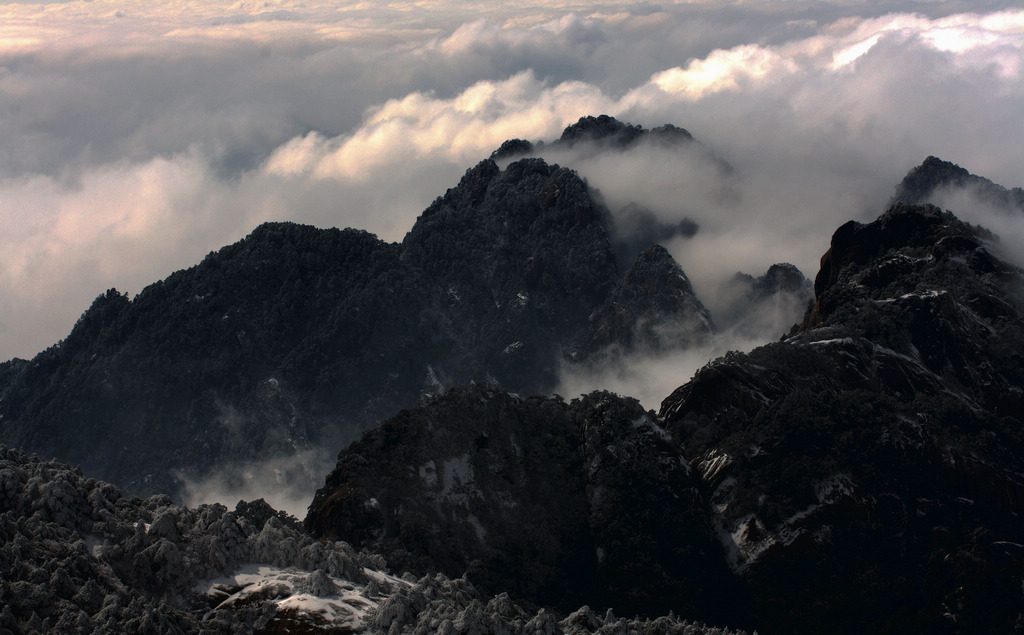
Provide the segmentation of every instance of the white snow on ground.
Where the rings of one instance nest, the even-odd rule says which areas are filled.
[[[365,628],[368,615],[390,594],[382,594],[377,590],[381,587],[393,589],[410,583],[390,575],[368,569],[363,569],[372,582],[367,585],[360,585],[322,573],[257,564],[246,564],[231,575],[197,583],[196,590],[204,594],[213,602],[220,600],[213,609],[229,608],[270,599],[278,606],[278,616],[342,631],[360,631]]]
[[[697,467],[698,472],[702,475],[702,479],[706,482],[711,482],[721,470],[733,462],[733,458],[726,453],[718,449],[714,449],[705,455],[703,459],[698,462]]]
[[[888,298],[872,301],[876,304],[883,304],[895,302],[899,300],[906,300],[912,298],[917,298],[922,299],[938,297],[947,293],[947,290],[931,290],[923,293],[909,293],[902,295],[897,298]]]

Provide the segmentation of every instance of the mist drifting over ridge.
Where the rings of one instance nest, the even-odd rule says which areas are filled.
[[[388,240],[399,240],[438,191],[507,138],[550,139],[582,115],[603,113],[649,127],[668,122],[682,126],[736,168],[727,185],[736,197],[715,199],[716,187],[684,163],[649,170],[658,157],[636,155],[631,169],[614,172],[598,164],[573,165],[608,198],[636,198],[641,191],[659,216],[688,215],[700,223],[704,241],[667,245],[701,292],[712,280],[739,270],[758,275],[774,262],[788,259],[810,275],[830,231],[844,220],[876,216],[892,191],[893,179],[932,153],[1008,186],[1024,183],[1021,59],[1023,12],[1008,3],[939,3],[879,3],[869,6],[701,3],[670,5],[533,3],[516,7],[430,3],[375,5],[373,12],[352,4],[210,4],[185,10],[169,3],[0,4],[0,106],[6,114],[0,127],[0,254],[0,358],[29,357],[63,337],[90,300],[109,286],[131,293],[247,233],[261,221],[278,220],[367,229]]]

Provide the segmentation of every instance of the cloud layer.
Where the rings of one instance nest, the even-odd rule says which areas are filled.
[[[291,220],[323,226],[356,226],[399,241],[422,209],[506,138],[550,139],[582,115],[606,113],[649,127],[669,122],[686,128],[736,169],[730,177],[717,174],[696,158],[639,151],[616,163],[580,156],[548,157],[578,168],[612,205],[640,202],[668,221],[690,216],[702,227],[697,238],[668,245],[712,308],[716,282],[738,270],[760,275],[772,262],[789,260],[811,275],[834,227],[848,219],[877,216],[902,174],[932,153],[1008,186],[1024,184],[1024,83],[1021,76],[1023,12],[1009,3],[944,3],[762,3],[699,2],[676,4],[529,2],[511,9],[499,4],[416,2],[367,5],[355,3],[132,3],[95,0],[88,2],[0,4],[0,321],[0,358],[28,357],[65,336],[91,299],[112,285],[131,293],[241,236],[265,220]]]

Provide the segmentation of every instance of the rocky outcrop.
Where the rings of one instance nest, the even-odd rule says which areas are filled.
[[[688,463],[663,429],[636,401],[598,392],[567,404],[559,398],[519,398],[482,385],[457,389],[427,405],[404,412],[340,454],[339,463],[313,501],[305,524],[314,534],[331,540],[342,537],[359,547],[382,552],[393,565],[417,571],[441,570],[452,576],[465,574],[484,590],[502,590],[533,603],[569,610],[583,603],[615,610],[623,615],[676,613],[721,622],[741,603],[712,534]]]
[[[1024,450],[1024,410],[1019,385],[1024,359],[1024,319],[1020,270],[997,259],[988,248],[991,235],[933,207],[895,205],[873,224],[846,224],[835,233],[816,280],[817,299],[802,328],[787,340],[714,361],[662,403],[661,415],[700,475],[722,543],[730,552],[730,563],[751,585],[761,632],[873,632],[896,629],[942,632],[1012,632],[1024,604],[1019,582],[1024,565],[1019,548],[1024,536],[1016,521],[1024,496],[1024,476],[1018,458]]]

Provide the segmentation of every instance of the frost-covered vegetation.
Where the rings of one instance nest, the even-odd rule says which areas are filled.
[[[531,615],[504,596],[485,598],[465,579],[452,580],[442,575],[398,578],[387,573],[383,557],[356,552],[344,542],[319,542],[310,537],[295,520],[260,501],[239,504],[233,512],[220,505],[204,505],[194,509],[178,506],[164,495],[143,499],[125,496],[114,486],[84,476],[80,470],[0,446],[0,632],[162,633],[171,632],[229,633],[276,632],[472,633],[477,634],[536,633],[726,633],[672,617],[643,621],[596,616],[584,609],[563,619],[542,610]]]

